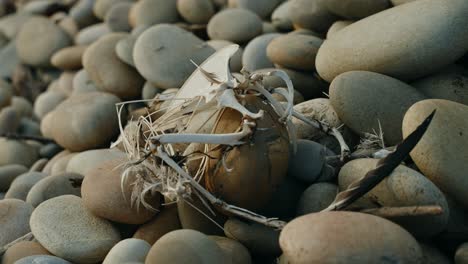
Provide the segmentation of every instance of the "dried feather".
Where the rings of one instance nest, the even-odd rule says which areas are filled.
[[[377,163],[376,168],[370,171],[362,178],[351,184],[345,191],[338,193],[333,203],[327,208],[322,211],[342,210],[367,193],[382,181],[386,177],[391,174],[394,169],[408,156],[411,151],[417,144],[425,133],[431,122],[435,113],[435,109],[417,128],[413,133],[412,133],[397,146],[395,151],[390,154],[386,157],[382,159]]]

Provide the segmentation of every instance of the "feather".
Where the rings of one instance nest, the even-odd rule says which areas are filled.
[[[396,167],[407,157],[423,136],[430,124],[436,111],[435,109],[416,129],[413,133],[412,133],[398,145],[396,146],[396,150],[378,162],[375,169],[371,170],[362,178],[354,182],[344,191],[338,193],[333,203],[322,211],[329,211],[340,210],[345,208],[364,195],[377,185],[386,177],[391,174]]]

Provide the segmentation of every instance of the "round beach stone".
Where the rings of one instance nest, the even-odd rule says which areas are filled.
[[[66,96],[70,96],[72,94],[73,90],[73,80],[76,73],[77,72],[71,71],[63,71],[60,75],[59,79],[58,79],[56,91],[60,91],[66,95]]]
[[[294,35],[289,34],[275,38],[269,43],[267,49],[267,57],[274,63],[290,69],[309,71],[315,71],[315,58],[319,48],[323,41],[322,39],[312,36],[296,34]]]
[[[165,90],[163,90],[158,88],[153,85],[149,82],[146,82],[142,90],[142,99],[147,100],[153,99],[157,94],[159,94]],[[150,102],[146,104],[151,104],[151,102]]]
[[[50,175],[55,175],[64,173],[66,170],[68,163],[77,153],[69,153],[61,157],[54,161],[51,167],[50,171]]]
[[[290,31],[293,29],[293,25],[291,20],[291,16],[290,9],[292,1],[285,1],[275,8],[271,16],[271,20],[273,24],[278,30],[285,31]]]
[[[251,11],[255,13],[260,17],[264,19],[265,18],[269,17],[274,10],[282,1],[283,0],[259,0],[255,1],[247,0],[229,0],[228,2],[228,6],[232,8],[237,8],[246,9]]]
[[[103,36],[104,36],[111,32],[110,28],[104,23],[97,23],[84,28],[75,36],[75,44],[78,45],[89,45],[93,43],[99,39]]]
[[[161,208],[160,212],[158,212],[154,218],[139,227],[134,234],[133,238],[141,239],[147,242],[152,245],[163,236],[168,233],[175,230],[181,229],[181,226],[178,215],[177,206],[166,206]]]
[[[340,20],[333,23],[328,30],[326,36],[327,39],[331,38],[334,34],[338,32],[342,29],[354,23],[354,21],[346,20]]]
[[[290,16],[293,23],[296,28],[303,28],[308,29],[319,32],[325,32],[332,24],[332,23],[338,19],[338,17],[332,14],[328,9],[326,5],[327,0],[292,0],[290,8]]]
[[[288,175],[300,180],[304,181],[308,183],[314,183],[320,175],[322,169],[325,164],[325,157],[326,151],[326,147],[313,141],[301,139],[297,141],[297,148],[296,152],[290,160],[288,168]]]
[[[11,85],[7,82],[2,79],[1,81],[0,79],[0,108],[10,105],[13,94],[13,89]]]
[[[115,47],[118,41],[126,37],[126,34],[118,33],[112,33],[103,37],[88,47],[83,56],[83,66],[95,84],[100,90],[115,94],[121,98],[134,98],[140,95],[144,80],[134,68],[122,62],[115,53]],[[106,68],[102,66],[106,64]]]
[[[416,0],[390,0],[393,5],[395,6],[399,5],[404,4],[415,1]]]
[[[467,165],[465,157],[468,157],[468,120],[466,117],[468,114],[468,106],[454,102],[440,99],[429,99],[414,104],[406,113],[403,120],[402,130],[405,137],[415,130],[418,125],[435,109],[437,111],[427,131],[411,153],[412,158],[421,172],[439,187],[443,192],[452,197],[466,208],[468,208],[468,194],[466,190],[468,187],[468,181],[466,177]]]
[[[145,78],[156,86],[165,89],[176,87],[180,87],[191,74],[195,70],[195,66],[189,61],[192,60],[199,65],[212,54],[214,53],[214,49],[209,46],[196,36],[174,25],[163,24],[152,27],[143,32],[138,38],[135,44],[133,54],[133,58],[137,69]]]
[[[59,50],[52,56],[51,60],[51,64],[56,67],[62,70],[79,70],[82,66],[82,57],[87,47],[86,45],[78,45],[64,48]]]
[[[146,264],[167,263],[179,264],[180,263],[187,263],[187,260],[194,264],[207,264],[224,263],[225,259],[225,256],[223,252],[212,239],[200,232],[186,229],[188,230],[179,230],[173,231],[165,235],[154,244],[149,252],[145,262]]]
[[[215,13],[214,5],[211,0],[177,0],[177,9],[181,16],[188,22],[194,24],[207,24],[210,19]]]
[[[45,255],[35,255],[27,257],[26,257],[19,260],[14,263],[17,264],[34,264],[38,263],[57,264],[71,264],[71,262],[64,260],[64,259],[53,256]]]
[[[111,160],[119,158],[122,159],[126,158],[126,153],[123,152],[117,149],[111,148],[113,149],[96,149],[84,151],[77,154],[70,159],[66,167],[66,172],[77,173],[83,175],[87,175],[89,172],[102,163]]]
[[[424,95],[414,88],[394,78],[377,73],[361,71],[351,71],[340,75],[334,79],[330,86],[330,100],[333,107],[342,121],[355,132],[360,134],[377,132],[379,134],[379,122],[381,126],[385,141],[392,145],[399,143],[402,139],[401,128],[403,117],[406,112],[413,104],[426,98]]]
[[[468,74],[465,72],[461,72],[458,68],[452,68],[442,72],[419,79],[411,83],[411,85],[430,98],[437,99],[443,99],[452,101],[467,105],[468,105]]]
[[[83,202],[87,210],[100,217],[116,222],[130,224],[141,224],[146,222],[152,218],[156,213],[160,205],[160,198],[159,194],[145,197],[146,202],[154,208],[152,209],[145,208],[142,204],[133,203],[132,196],[133,184],[136,180],[136,176],[132,173],[127,177],[124,184],[125,190],[121,190],[122,184],[121,178],[124,169],[123,165],[126,161],[125,157],[121,157],[103,162],[87,173],[81,187]]]
[[[3,192],[7,191],[14,179],[20,175],[27,172],[28,168],[23,165],[17,164],[10,164],[6,165],[0,166],[0,192]]]
[[[47,174],[40,172],[27,172],[22,174],[15,178],[5,195],[5,198],[10,199],[19,199],[25,201],[29,192],[34,185],[47,176]]]
[[[281,250],[278,243],[279,231],[273,229],[260,224],[250,222],[250,223],[245,222],[235,219],[229,219],[224,226],[225,235],[229,238],[233,239],[240,242],[248,249],[251,254],[261,256],[273,256],[277,257],[281,254]]]
[[[131,238],[127,239],[121,241],[114,246],[109,252],[102,263],[103,264],[128,263],[129,262],[139,262],[143,263],[151,247],[151,245],[145,241],[140,239]]]
[[[226,257],[226,262],[234,264],[248,264],[253,263],[249,252],[246,247],[239,242],[235,240],[226,237],[218,236],[210,236],[210,238],[214,240],[220,249],[222,250]]]
[[[59,152],[55,154],[50,159],[50,160],[43,169],[42,172],[43,172],[50,175],[51,174],[51,170],[55,163],[64,157],[70,155],[74,154],[69,152],[71,151],[65,150],[64,151],[61,147]]]
[[[340,127],[342,123],[328,98],[315,98],[317,99],[308,100],[298,104],[293,107],[295,111],[301,114],[309,119],[323,121],[331,127]],[[320,130],[313,127],[296,118],[292,118],[292,122],[296,129],[296,134],[299,139],[306,139],[315,138],[321,135],[322,132]]]
[[[118,41],[115,47],[115,51],[118,58],[125,63],[134,67],[135,67],[135,65],[133,59],[133,50],[137,37],[132,35],[130,35]]]
[[[164,23],[174,23],[180,20],[176,5],[177,1],[173,0],[141,0],[136,3],[134,8],[135,18],[135,23],[134,27],[141,25],[154,25]]]
[[[243,50],[240,46],[237,51],[230,59],[229,65],[231,72],[240,72],[242,68],[242,62]],[[207,44],[217,51],[227,46],[232,45],[235,43],[229,41],[223,40],[210,40],[205,43]]]
[[[17,34],[18,32],[27,20],[33,16],[33,15],[27,12],[16,12],[2,17],[0,21],[0,31],[6,35],[9,39],[13,39]]]
[[[178,199],[177,204],[178,215],[182,229],[189,229],[198,231],[203,233],[207,235],[223,235],[223,229],[219,227],[223,225],[226,220],[226,216],[222,214],[218,213],[214,215],[208,210],[202,201],[198,198],[192,196],[193,200],[189,203],[183,200]],[[207,219],[207,215],[211,217]]]
[[[51,255],[40,243],[33,241],[21,241],[6,250],[2,258],[2,264],[12,264],[17,263],[16,261],[24,258],[29,256],[38,255]]]
[[[16,199],[9,199],[5,198],[7,199],[0,200],[0,212],[2,212],[0,215],[0,224],[2,228],[0,228],[0,247],[2,247],[9,243],[26,234],[30,232],[29,221],[31,214],[33,211],[33,207],[29,204],[23,201]]]
[[[48,251],[57,256],[73,262],[82,263],[94,263],[102,261],[111,248],[121,239],[118,230],[111,223],[92,214],[86,210],[82,202],[81,198],[71,195],[63,195],[45,201],[36,208],[31,216],[30,223],[31,229],[34,236]]]
[[[16,42],[17,41],[13,40],[9,42],[7,46],[0,50],[0,59],[2,62],[2,64],[0,64],[0,77],[3,78],[11,78],[12,75],[15,71],[17,66],[20,62],[16,49]]]
[[[30,190],[27,196],[26,201],[32,205],[32,206],[37,207],[41,203],[47,200],[58,196],[70,194],[70,195],[81,196],[81,182],[85,176],[79,174],[73,173],[63,173],[50,176],[46,177],[42,179],[33,186]]]
[[[259,16],[251,11],[245,9],[235,8],[229,8],[219,12],[210,19],[207,28],[207,32],[210,39],[219,39],[226,40],[241,44],[246,43],[262,33],[262,22]]]
[[[411,80],[434,72],[452,63],[465,54],[468,46],[468,29],[466,25],[468,21],[468,1],[460,0],[447,1],[430,0],[426,1],[418,1],[388,9],[375,15],[368,17],[350,25],[336,33],[333,37],[325,41],[318,52],[316,62],[317,71],[323,79],[330,82],[338,75],[345,72],[360,70],[382,73],[403,80]],[[405,45],[400,44],[404,38]]]
[[[102,20],[104,20],[107,13],[108,12],[109,12],[112,7],[119,3],[124,2],[132,2],[132,0],[95,0],[93,8],[94,15],[98,18]]]
[[[335,14],[345,18],[352,19],[360,19],[374,14],[382,11],[390,7],[390,3],[389,0],[327,0],[326,5],[329,11]]]
[[[320,212],[306,215],[295,219],[287,224],[282,231],[280,237],[280,243],[284,256],[292,263],[322,263],[326,262],[355,264],[360,263],[379,263],[389,258],[392,262],[407,263],[422,263],[422,253],[417,241],[406,231],[397,225],[385,219],[371,215],[353,212]]]
[[[135,4],[130,2],[123,1],[112,5],[112,6],[106,14],[104,20],[106,24],[107,24],[111,31],[118,32],[129,32],[132,28],[129,23],[128,19],[128,15],[132,6]]]
[[[16,164],[23,165],[27,167],[31,166],[38,158],[38,152],[37,148],[23,141],[20,141],[3,138],[0,138],[0,166],[12,164]]]
[[[18,131],[20,121],[20,117],[15,108],[11,106],[3,107],[0,111],[0,134],[16,133],[17,129]]]
[[[19,58],[25,63],[33,66],[44,67],[51,66],[50,59],[55,52],[67,46],[71,45],[72,41],[68,34],[61,28],[45,17],[41,17],[37,16],[29,19],[20,30],[16,39],[16,47]]]
[[[450,211],[444,195],[433,183],[420,173],[405,166],[400,165],[388,176],[380,183],[360,199],[357,205],[359,206],[359,202],[375,205],[390,207],[436,205],[442,207],[443,213],[439,215],[400,217],[393,220],[417,237],[429,238],[439,233],[447,226]],[[342,191],[347,189],[349,185],[365,176],[371,170],[376,169],[379,159],[356,159],[345,164],[340,171],[338,180],[340,189]]]
[[[57,105],[58,105],[67,98],[67,95],[59,91],[47,91],[43,93],[42,93],[37,97],[35,102],[34,105],[34,114],[41,119],[42,118],[48,113],[53,110],[54,110]]]
[[[313,72],[307,72],[284,68],[279,69],[283,71],[288,75],[292,82],[295,89],[302,94],[305,100],[307,100],[318,97],[327,89],[327,84],[321,80],[317,78]],[[282,86],[285,87],[285,85]]]
[[[73,79],[73,90],[72,94],[77,94],[89,92],[95,92],[99,90],[90,78],[87,72],[83,69],[82,69],[76,73]]]
[[[110,94],[98,92],[88,92],[90,93],[77,94],[65,100],[52,111],[45,116],[41,124],[41,130],[45,135],[50,133],[57,143],[63,147],[72,151],[82,151],[99,147],[109,143],[118,132],[118,118],[115,111],[115,104],[121,101],[115,96]]]
[[[13,106],[19,115],[19,116],[24,117],[31,117],[33,113],[33,106],[30,101],[29,101],[25,98],[21,96],[13,96],[11,102],[11,106]]]
[[[310,186],[303,192],[299,201],[297,205],[297,215],[306,215],[306,214],[319,212],[327,207],[334,201],[337,194],[339,190],[337,185],[330,183],[317,183]]]
[[[69,12],[69,16],[75,21],[80,28],[83,28],[93,24],[97,22],[98,20],[95,16],[93,12],[93,8],[95,1],[96,0],[79,0],[76,4],[72,6]]]
[[[268,68],[274,68],[273,62],[268,58],[267,53],[267,47],[273,40],[282,35],[277,33],[268,33],[270,34],[265,34],[258,36],[253,39],[247,44],[245,48],[242,56],[242,60],[243,66],[246,70],[251,71]]]
[[[457,249],[455,255],[455,264],[464,264],[468,263],[468,242],[460,245]]]

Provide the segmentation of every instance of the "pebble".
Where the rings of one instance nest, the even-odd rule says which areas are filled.
[[[249,71],[253,71],[261,69],[269,68],[273,68],[274,66],[273,62],[268,58],[267,53],[267,47],[272,40],[282,35],[281,34],[275,33],[268,33],[270,34],[265,34],[258,36],[249,42],[244,49],[242,57],[242,63],[244,68]]]
[[[87,47],[86,45],[78,45],[64,48],[57,51],[51,58],[51,64],[56,67],[63,70],[79,70],[82,66],[82,57]]]
[[[182,229],[188,229],[195,230],[203,233],[207,235],[222,235],[223,231],[222,227],[226,220],[226,216],[222,214],[218,213],[215,215],[212,214],[200,200],[199,198],[195,198],[189,203],[182,200],[177,201],[177,209],[180,222]]]
[[[130,13],[134,12],[135,20],[133,27],[144,25],[152,25],[178,22],[180,20],[179,15],[176,4],[177,1],[171,0],[139,0],[135,6],[134,10]]]
[[[11,102],[11,106],[13,106],[19,114],[19,116],[24,117],[31,117],[33,113],[33,106],[30,101],[29,102],[26,98],[19,96],[13,96]]]
[[[89,150],[81,152],[72,157],[67,164],[66,169],[67,172],[76,173],[83,175],[88,175],[89,172],[104,162],[111,160],[118,159],[122,159],[126,158],[126,154],[118,149],[92,149],[94,150]]]
[[[0,66],[0,77],[3,78],[10,78],[14,72],[17,66],[20,62],[20,60],[17,53],[16,46],[16,40],[11,40],[6,47],[5,47],[0,50],[0,61],[1,59],[2,63]]]
[[[456,251],[454,261],[455,259],[455,264],[464,264],[468,263],[468,243],[463,243],[458,247]]]
[[[61,73],[57,83],[57,90],[60,91],[67,96],[69,96],[72,94],[73,90],[73,80],[76,73],[77,72],[71,71],[65,71]]]
[[[175,230],[181,229],[181,225],[179,220],[177,208],[176,206],[165,206],[160,210],[153,219],[149,221],[138,227],[136,231],[133,236],[133,238],[140,239],[145,241],[152,245],[157,241],[163,236],[168,233]]]
[[[292,35],[288,34],[286,35],[277,37],[268,44],[267,49],[267,56],[274,64],[278,64],[282,67],[298,70],[309,71],[315,71],[315,58],[319,48],[323,41],[317,37],[305,35]]]
[[[315,73],[311,72],[307,72],[294,70],[285,68],[279,68],[283,71],[288,75],[292,82],[295,89],[302,94],[305,100],[313,99],[321,95],[323,91],[327,88],[327,84],[326,84],[315,76]]]
[[[132,35],[124,38],[118,41],[115,47],[115,51],[118,58],[123,62],[131,66],[135,67],[135,64],[133,58],[133,50],[137,37]]]
[[[20,175],[27,172],[28,168],[23,165],[15,164],[10,164],[6,165],[0,166],[0,192],[3,192],[7,191],[11,184],[14,180],[16,178]]]
[[[413,104],[426,98],[424,95],[414,88],[396,79],[377,73],[361,71],[351,71],[340,75],[334,79],[330,86],[330,102],[341,120],[355,132],[359,134],[379,132],[381,127],[384,137],[385,142],[392,145],[398,144],[402,139],[401,126],[405,113]]]
[[[434,72],[454,62],[464,54],[468,45],[468,28],[465,26],[468,22],[466,14],[468,10],[468,1],[460,0],[449,1],[429,0],[427,1],[417,1],[413,3],[392,8],[361,20],[336,33],[331,39],[325,40],[317,55],[316,62],[317,71],[323,79],[330,82],[341,73],[359,70],[372,71],[395,77],[402,80],[411,80]],[[405,45],[400,44],[404,38]]]
[[[46,165],[42,171],[43,172],[50,175],[51,174],[51,170],[55,163],[62,158],[68,155],[71,155],[70,151],[61,149],[61,151],[60,151],[54,155]]]
[[[99,23],[97,24],[91,25],[85,28],[81,29],[79,33],[75,36],[75,44],[78,45],[89,45],[93,43],[102,37],[106,35],[111,32],[110,28],[104,23]]]
[[[128,32],[132,29],[129,23],[128,19],[128,15],[133,4],[135,3],[129,2],[124,2],[126,1],[114,4],[112,6],[106,14],[104,20],[107,25],[111,31],[116,32]]]
[[[156,213],[160,205],[160,195],[146,196],[145,200],[152,208],[146,208],[141,204],[137,204],[131,199],[132,195],[133,183],[136,183],[136,176],[132,173],[125,179],[127,188],[124,190],[121,189],[122,184],[121,179],[124,167],[120,166],[127,161],[121,157],[101,163],[86,174],[83,182],[81,188],[83,203],[87,210],[98,216],[115,222],[129,224],[143,224],[152,218]]]
[[[16,177],[11,184],[10,188],[8,190],[5,195],[5,198],[10,199],[19,199],[25,201],[28,193],[35,184],[47,176],[47,174],[40,172],[27,172]]]
[[[55,175],[60,174],[66,172],[66,169],[69,162],[77,153],[68,153],[68,154],[61,157],[55,161],[51,167],[50,171],[50,175]]]
[[[393,172],[361,199],[370,204],[382,206],[393,207],[431,205],[437,205],[442,208],[443,213],[436,216],[420,216],[400,217],[392,220],[402,226],[415,236],[419,238],[429,238],[439,233],[446,228],[450,214],[447,202],[444,195],[433,183],[420,173],[400,164]],[[338,179],[340,190],[344,190],[352,183],[365,176],[368,171],[376,168],[378,159],[358,159],[349,162],[344,165],[339,173]]]
[[[295,219],[287,224],[281,232],[280,239],[281,248],[286,259],[292,263],[323,263],[329,261],[339,263],[379,263],[383,261],[406,263],[422,263],[422,253],[417,241],[406,231],[399,226],[385,219],[371,215],[353,212],[324,212],[308,214]]]
[[[273,24],[278,30],[283,31],[291,31],[293,28],[293,24],[291,18],[290,8],[292,2],[290,1],[285,1],[275,8],[271,16],[271,20]]]
[[[160,94],[163,90],[159,88],[156,87],[149,82],[146,82],[142,90],[142,99],[146,100],[150,100],[154,98],[157,94]],[[149,103],[151,103],[150,101]]]
[[[87,72],[83,69],[82,69],[76,73],[73,79],[73,85],[72,83],[73,89],[73,94],[77,94],[91,92],[95,92],[99,90],[90,78]]]
[[[308,29],[319,32],[325,32],[332,24],[332,23],[339,18],[328,11],[327,4],[326,4],[328,0],[292,0],[290,8],[290,16],[295,28],[301,28]]]
[[[38,255],[51,255],[40,243],[33,241],[21,241],[6,250],[2,258],[2,264],[12,264],[17,263],[16,261],[24,258],[29,256]]]
[[[4,248],[3,247],[7,244],[26,234],[30,231],[29,222],[30,216],[33,211],[33,207],[27,203],[23,201],[16,199],[10,199],[6,198],[0,201],[0,212],[3,212],[0,216],[0,224],[2,227],[0,230],[0,247]]]
[[[16,39],[16,46],[19,58],[25,63],[33,66],[42,67],[46,67],[51,66],[50,59],[55,52],[67,46],[71,45],[72,40],[66,32],[47,18],[38,16],[29,19],[21,28]]]
[[[224,253],[226,257],[225,261],[229,263],[236,264],[248,264],[253,263],[249,252],[246,247],[237,241],[226,237],[218,236],[210,236],[210,238],[214,240],[218,246]]]
[[[38,263],[57,264],[70,264],[72,263],[65,260],[54,256],[42,255],[33,255],[35,256],[31,256],[24,258],[23,258],[15,262],[15,264],[34,264]]]
[[[11,14],[4,16],[2,16],[0,20],[0,31],[6,35],[8,39],[14,39],[18,32],[26,21],[33,16],[32,15],[26,12],[18,12],[16,13]]]
[[[462,72],[457,68],[452,68],[442,72],[423,78],[411,83],[411,85],[430,98],[437,99],[444,99],[463,104],[468,105],[468,74],[466,74],[466,71]]]
[[[118,97],[127,99],[136,97],[141,94],[141,89],[144,83],[143,79],[134,68],[122,62],[116,55],[114,50],[116,45],[119,40],[123,39],[127,35],[120,33],[113,33],[103,37],[91,45],[86,50],[83,56],[83,66],[99,90],[105,91],[117,95]],[[101,67],[104,63],[108,67]]]
[[[145,261],[145,264],[163,263],[171,263],[176,264],[183,263],[187,263],[187,260],[194,264],[209,264],[224,263],[226,258],[223,252],[212,239],[200,232],[192,230],[176,230],[165,235],[154,244],[149,252]]]
[[[375,14],[384,10],[390,7],[390,3],[389,0],[331,0],[326,1],[326,5],[329,11],[341,17],[349,19],[360,19]]]
[[[104,20],[107,13],[108,12],[109,12],[114,5],[123,2],[133,2],[130,0],[95,0],[93,8],[94,15],[101,20]]]
[[[248,223],[235,219],[229,219],[224,226],[225,235],[229,238],[236,240],[243,244],[249,251],[252,255],[267,256],[278,256],[282,253],[278,243],[279,231],[273,229],[269,227],[255,223]]]
[[[59,104],[67,98],[67,95],[62,92],[56,91],[46,91],[38,96],[34,104],[34,113],[37,117],[42,118],[48,113],[55,109]]]
[[[13,89],[9,83],[3,80],[0,80],[0,109],[9,105],[10,105],[13,94]]]
[[[404,4],[415,1],[416,0],[390,0],[393,5],[395,6],[399,5]]]
[[[348,26],[355,22],[354,21],[348,20],[338,20],[331,25],[327,32],[326,37],[328,39],[330,38],[338,32]]]
[[[0,110],[0,134],[14,133],[18,130],[20,119],[20,118],[17,112],[14,107],[10,106],[6,107],[5,107]]]
[[[319,212],[327,207],[334,201],[337,194],[339,190],[337,184],[327,183],[316,183],[311,185],[303,192],[299,201],[297,205],[297,214],[298,216]]]
[[[31,166],[38,158],[38,152],[37,148],[25,142],[9,139],[4,138],[0,138],[0,166],[6,165],[15,164],[23,165],[27,167]]]
[[[29,170],[31,172],[42,172],[42,171],[47,164],[49,160],[44,158],[41,158],[34,163]]]
[[[313,141],[301,139],[297,141],[297,148],[296,152],[289,161],[288,171],[288,175],[293,177],[299,180],[309,183],[314,183],[320,175],[321,171],[325,164],[325,156],[326,150],[324,146]]]
[[[121,239],[118,230],[111,223],[92,214],[86,210],[82,202],[81,198],[71,195],[63,195],[45,201],[36,208],[31,216],[30,223],[31,229],[34,236],[46,249],[56,256],[61,257],[72,262],[83,263],[94,263],[102,261],[113,246]]]
[[[77,24],[80,28],[83,28],[93,24],[97,22],[98,20],[95,16],[93,12],[93,7],[96,0],[79,0],[76,4],[72,6],[70,10],[69,15]]]
[[[84,176],[79,174],[73,173],[63,173],[50,176],[46,177],[42,179],[33,186],[30,190],[26,198],[26,202],[30,203],[34,207],[36,207],[43,202],[50,199],[58,196],[70,194],[70,195],[81,196],[81,181],[83,181]]]
[[[442,191],[452,197],[460,203],[466,208],[468,208],[468,199],[467,194],[464,190],[468,187],[468,182],[465,178],[467,167],[464,157],[468,157],[468,121],[466,117],[468,114],[468,106],[454,102],[440,99],[429,99],[414,104],[406,113],[403,120],[403,136],[408,136],[435,108],[437,111],[430,126],[418,144],[411,153],[412,158],[422,173],[438,186]]]
[[[51,159],[57,154],[61,151],[63,150],[60,146],[54,143],[49,143],[44,145],[40,148],[39,153],[40,157],[44,158]]]
[[[215,10],[213,2],[210,0],[177,0],[177,9],[179,13],[184,19],[186,21],[192,24],[207,24],[211,17],[215,14]]]
[[[219,39],[231,41],[240,44],[246,43],[262,33],[262,22],[259,16],[251,11],[245,9],[235,8],[229,8],[219,12],[211,18],[207,26],[207,32],[210,39]],[[232,22],[236,20],[236,24]]]
[[[157,87],[164,89],[176,87],[180,87],[191,74],[195,70],[195,66],[189,61],[192,60],[199,65],[215,51],[196,36],[174,25],[162,24],[151,27],[143,32],[138,38],[134,46],[133,57],[137,70],[149,81]]]
[[[121,101],[115,96],[110,94],[98,92],[90,92],[72,96],[64,101],[51,112],[46,115],[41,123],[41,130],[44,135],[50,133],[57,143],[63,147],[72,151],[81,151],[98,147],[107,144],[118,133],[118,123],[117,116],[115,112],[115,104]]]
[[[114,264],[118,263],[139,262],[144,262],[147,255],[151,247],[151,245],[145,241],[140,239],[131,238],[127,239],[121,241],[114,246],[109,252],[105,258],[102,264]]]
[[[282,1],[283,0],[259,0],[255,1],[245,0],[229,0],[228,3],[228,7],[246,9],[251,11],[255,13],[260,17],[264,19],[270,16],[274,10]]]

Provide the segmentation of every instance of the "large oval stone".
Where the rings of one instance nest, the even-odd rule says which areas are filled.
[[[94,215],[84,208],[81,198],[73,195],[64,195],[45,201],[36,208],[31,216],[30,223],[31,229],[34,236],[47,250],[57,256],[76,263],[94,263],[102,261],[110,249],[121,239],[118,230],[109,222]]]
[[[422,263],[422,253],[417,241],[406,231],[397,225],[385,219],[371,215],[352,212],[322,212],[309,214],[295,219],[287,224],[282,231],[280,237],[280,245],[284,255],[290,263],[347,263],[351,264],[366,263]]]
[[[468,176],[467,178],[468,165],[466,161],[468,160],[468,106],[450,101],[439,99],[429,99],[414,104],[405,114],[402,127],[404,136],[407,136],[415,130],[417,125],[420,124],[435,108],[437,111],[431,124],[425,134],[413,150],[410,155],[420,170],[443,191],[456,200],[466,208],[468,208]]]
[[[34,208],[29,204],[23,201],[16,199],[5,199],[0,201],[0,243],[0,248],[20,237],[26,234],[30,231],[29,220]]]
[[[426,0],[424,1],[416,1],[389,9],[354,23],[339,31],[331,38],[325,41],[319,50],[316,62],[317,70],[321,77],[330,82],[338,75],[347,71],[362,70],[377,72],[405,80],[414,79],[431,73],[448,65],[464,55],[468,49],[468,15],[468,1],[462,0],[441,1],[437,0]]]
[[[405,113],[408,108],[415,103],[426,98],[425,96],[414,88],[396,79],[378,73],[359,71],[352,71],[340,75],[334,79],[330,86],[330,100],[333,107],[341,120],[354,131],[359,134],[379,132],[381,126],[385,141],[393,145],[398,143],[402,140],[401,129],[401,124]]]

